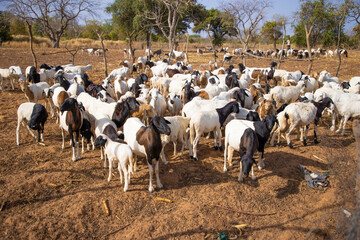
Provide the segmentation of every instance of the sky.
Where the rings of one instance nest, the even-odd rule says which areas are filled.
[[[274,14],[278,14],[279,15],[288,17],[290,25],[288,25],[286,30],[288,34],[292,35],[293,31],[291,27],[291,23],[296,19],[296,13],[300,8],[300,0],[270,0],[272,3],[272,7],[266,15],[264,20],[271,20]],[[115,1],[113,0],[105,0],[99,1],[100,6],[98,8],[98,14],[94,15],[90,15],[82,16],[80,23],[84,23],[86,19],[87,20],[99,20],[99,19],[103,21],[111,19],[111,15],[106,13],[105,12],[105,7],[109,5]],[[220,10],[222,5],[224,1],[222,0],[197,0],[197,2],[203,5],[208,9],[212,8],[216,8]],[[6,5],[1,3],[0,10],[6,10]],[[190,29],[189,33],[192,34],[192,32]]]

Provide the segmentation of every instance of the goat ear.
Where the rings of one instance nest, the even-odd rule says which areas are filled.
[[[141,106],[139,105],[141,104],[137,101],[135,101],[137,105]]]
[[[245,96],[249,97],[249,96],[246,92],[245,90],[244,92]]]
[[[169,121],[165,119],[165,121],[167,124],[171,124],[171,122],[169,122]]]

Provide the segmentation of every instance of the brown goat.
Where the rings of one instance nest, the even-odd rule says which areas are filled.
[[[296,84],[297,83],[293,80],[287,80],[285,81],[283,86],[295,86]]]
[[[259,89],[257,88],[253,85],[251,85],[250,90],[253,97],[253,104],[256,104],[260,98],[264,95],[264,91],[263,89]]]
[[[154,109],[151,105],[146,104],[144,105],[139,106],[139,110],[132,113],[132,117],[136,117],[140,119],[143,123],[148,124],[152,118],[156,116],[156,113]]]
[[[169,67],[166,71],[166,75],[167,74],[169,78],[171,78],[176,74],[180,73],[180,71],[176,69],[169,69]]]
[[[258,101],[259,106],[256,109],[257,113],[258,111],[259,116],[262,121],[265,119],[265,116],[270,115],[274,115],[276,114],[276,110],[275,103],[274,101],[263,99],[265,98],[260,98]]]
[[[209,100],[210,98],[208,93],[204,90],[203,90],[200,92],[201,93],[196,96],[203,98],[204,99],[205,99]]]

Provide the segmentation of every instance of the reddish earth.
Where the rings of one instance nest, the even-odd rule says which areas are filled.
[[[320,145],[313,145],[311,132],[305,148],[293,135],[294,150],[286,147],[283,139],[280,147],[265,147],[265,170],[255,170],[258,182],[247,179],[241,185],[237,181],[239,170],[237,163],[227,174],[223,174],[223,153],[212,149],[212,140],[202,138],[198,149],[200,162],[189,160],[187,150],[183,157],[172,157],[172,145],[168,145],[166,151],[170,163],[166,166],[160,163],[160,175],[164,188],[152,194],[148,193],[148,170],[144,162],[139,164],[139,171],[132,176],[128,192],[124,193],[116,170],[111,182],[107,183],[108,170],[103,168],[99,150],[85,152],[80,161],[72,162],[70,146],[61,151],[61,133],[53,118],[48,119],[44,129],[45,146],[38,145],[25,129],[21,128],[21,146],[16,146],[15,132],[17,120],[17,107],[27,99],[19,89],[0,93],[0,208],[0,238],[5,239],[83,239],[87,238],[102,239],[213,239],[219,233],[224,232],[232,239],[344,239],[349,223],[342,210],[354,212],[355,194],[356,146],[350,122],[344,137],[329,131],[329,119],[323,119],[319,132]],[[319,172],[330,171],[330,186],[325,192],[314,190],[307,186],[297,168],[300,163],[310,170]],[[4,68],[19,64],[23,70],[33,62],[27,49],[2,48],[0,54],[0,67]],[[350,57],[344,60],[339,76],[341,80],[348,80],[353,76],[360,76],[359,64],[360,52],[350,50]],[[79,54],[76,59],[78,64],[86,62],[94,65],[89,74],[91,79],[98,83],[103,77],[103,62],[101,58]],[[66,53],[47,55],[40,54],[58,51],[51,49],[37,49],[38,63],[59,64],[69,63],[70,55]],[[321,59],[314,63],[314,71],[326,69],[334,75],[337,65],[337,59]],[[123,56],[121,50],[109,49],[109,70],[115,69]],[[307,70],[307,62],[287,62],[281,67],[288,70]],[[190,54],[190,60],[195,66],[210,61],[210,55],[196,56],[195,51]],[[248,59],[248,66],[269,66],[269,60]],[[240,232],[232,226],[240,224],[247,224]],[[107,203],[110,213],[106,213],[103,202]],[[158,197],[172,200],[168,202],[155,199]],[[254,215],[257,213],[268,214],[264,216]]]

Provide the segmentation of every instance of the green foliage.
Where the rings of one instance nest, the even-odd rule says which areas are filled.
[[[27,30],[24,22],[17,18],[18,17],[12,16],[10,19],[10,31],[11,35],[27,35]]]
[[[325,0],[301,0],[301,6],[300,11],[296,14],[299,16],[299,20],[294,26],[294,35],[292,39],[292,42],[301,47],[306,45],[306,41],[305,26],[306,24],[309,30],[312,24],[314,26],[312,32],[310,36],[310,45],[313,46],[321,44],[323,46],[331,46],[336,45],[337,41],[338,31],[338,24],[341,17],[338,11],[340,8],[329,2]]]
[[[118,28],[119,31],[125,34],[129,37],[133,32],[140,30],[139,21],[140,20],[136,20],[137,13],[139,4],[139,0],[115,0],[115,2],[106,8],[106,12],[112,14],[112,22],[114,26]]]
[[[281,22],[275,21],[266,21],[261,30],[261,35],[268,41],[274,43],[274,48],[276,45],[277,40],[281,38],[283,34],[283,33],[281,30],[283,26]]]
[[[227,35],[231,36],[236,35],[236,31],[233,26],[234,22],[228,13],[222,12],[216,9],[206,10],[204,6],[201,7],[194,18],[194,27],[192,30],[197,33],[202,31],[206,31],[208,27],[210,32],[214,35],[212,41],[215,46],[220,46],[226,41],[225,36]]]
[[[9,19],[8,19],[3,11],[0,11],[0,45],[3,42],[11,40],[10,28],[10,24]]]

